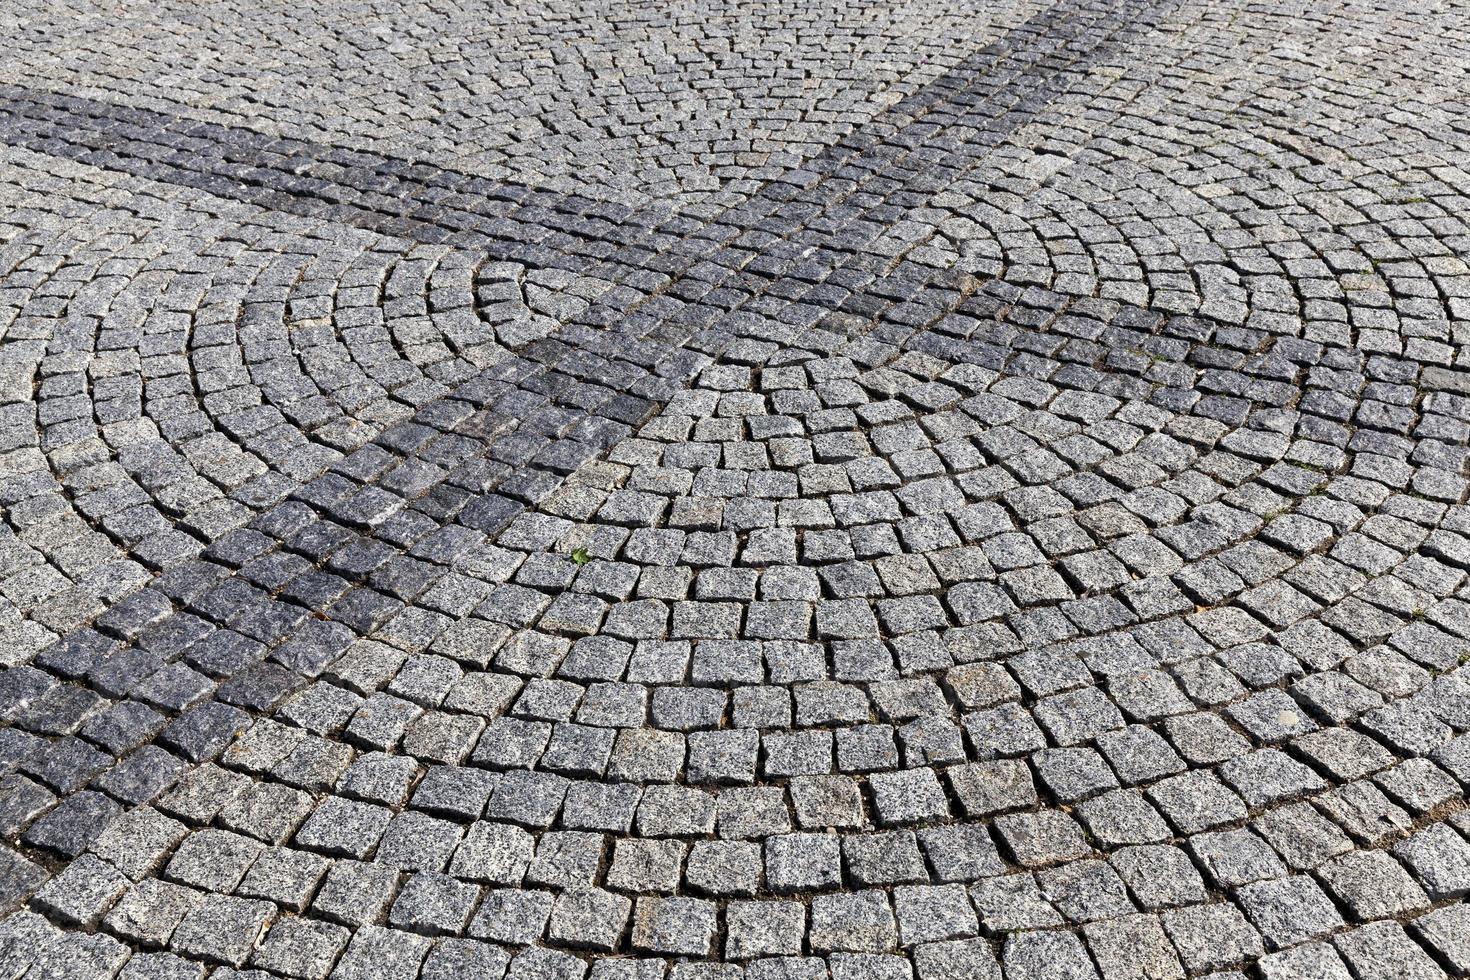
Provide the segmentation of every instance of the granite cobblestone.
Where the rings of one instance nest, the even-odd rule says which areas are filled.
[[[1138,1],[916,6],[878,19],[866,5],[704,5],[702,17],[552,3],[498,41],[442,30],[459,6],[414,0],[383,33],[306,14],[284,32],[258,3],[189,14],[166,2],[118,23],[60,2],[0,14],[20,39],[0,78],[0,974],[31,977],[784,978],[1444,977],[1466,974],[1470,866],[1470,674],[1466,212],[1452,79],[1469,57],[1451,11],[1313,3],[1296,10]],[[189,35],[239,67],[128,78],[128,65],[173,60]],[[335,36],[340,60],[299,89]]]

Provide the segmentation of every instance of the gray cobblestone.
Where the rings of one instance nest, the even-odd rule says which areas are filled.
[[[1235,2],[919,3],[877,14],[865,4],[534,5],[488,11],[403,0],[388,10],[73,6],[44,2],[0,16],[14,50],[0,74],[0,762],[0,974],[22,976],[446,977],[911,980],[989,977],[1429,977],[1467,970],[1459,911],[1469,888],[1466,533],[1470,284],[1456,111],[1463,25],[1440,7],[1309,5],[1288,14]]]

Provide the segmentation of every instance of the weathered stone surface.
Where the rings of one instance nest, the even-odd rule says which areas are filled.
[[[897,980],[988,977],[1427,976],[1465,968],[1470,825],[1455,807],[1470,785],[1470,511],[1466,511],[1470,295],[1463,114],[1464,24],[1435,7],[1122,2],[700,3],[470,7],[453,0],[282,12],[269,4],[80,6],[42,1],[0,19],[0,452],[0,974],[38,976],[534,977]]]

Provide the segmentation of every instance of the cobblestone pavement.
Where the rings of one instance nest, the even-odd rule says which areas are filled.
[[[1470,6],[1463,2],[1171,0],[538,3],[15,0],[0,14],[0,927],[0,978],[491,980],[1409,980],[1470,975],[1470,224]]]

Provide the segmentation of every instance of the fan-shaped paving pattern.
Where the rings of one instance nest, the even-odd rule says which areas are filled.
[[[100,185],[84,168],[66,178],[42,172],[38,159],[24,155],[7,168],[6,185],[17,233],[7,241],[9,293],[17,298],[5,343],[15,390],[6,410],[14,444],[9,505],[46,486],[66,502],[26,501],[36,520],[56,506],[74,508],[122,550],[106,549],[93,531],[78,534],[86,564],[60,570],[73,581],[98,568],[95,597],[112,600],[143,581],[123,568],[139,561],[156,569],[195,554],[207,543],[371,438],[502,354],[492,324],[475,316],[476,257],[312,225],[237,205],[212,214],[194,193],[169,201]],[[529,322],[533,313],[515,295],[499,302],[498,320]],[[102,611],[67,589],[65,605],[83,619]],[[34,621],[65,629],[81,621],[53,620],[32,605],[20,610]],[[66,534],[43,549],[57,559]],[[67,200],[79,202],[61,214],[46,211]],[[36,603],[53,596],[33,589]],[[34,397],[22,386],[36,378]]]
[[[1177,8],[1164,19],[1168,26],[1092,72],[1087,84],[1061,98],[1016,138],[1017,147],[972,181],[954,186],[943,205],[958,214],[940,227],[942,243],[971,269],[1082,296],[1100,295],[1168,311],[1196,313],[1437,364],[1458,363],[1466,291],[1464,145],[1456,123],[1463,116],[1464,86],[1449,65],[1462,62],[1464,40],[1454,25],[1463,12],[1453,4],[1427,7],[1412,17],[1384,6],[1285,4],[1268,11],[1257,7]]]
[[[251,4],[188,5],[121,2],[106,6],[24,3],[10,10],[2,22],[18,47],[2,80],[57,88],[216,122],[242,123],[304,140],[354,145],[464,171],[641,203],[651,196],[708,194],[723,183],[757,181],[799,164],[856,125],[938,77],[970,53],[1043,8],[1040,3],[824,4],[791,5],[735,2],[661,10],[634,3],[611,6],[572,2],[487,8],[456,2],[425,3],[408,10],[381,3],[359,3],[311,12]],[[65,40],[47,28],[61,19],[73,29]],[[204,47],[219,59],[198,60],[190,53]]]
[[[1392,468],[1370,429],[1338,429],[1308,410],[1269,407],[1274,382],[1258,381],[1257,399],[1198,398],[1211,350],[1264,349],[1248,376],[1292,377],[1260,368],[1299,346],[1095,302],[1067,307],[1059,295],[989,289],[962,301],[925,331],[889,325],[847,338],[818,329],[706,367],[690,390],[562,492],[558,504],[510,523],[454,591],[484,583],[472,616],[451,619],[440,598],[394,620],[219,756],[131,818],[179,828],[255,795],[290,803],[291,816],[260,827],[247,809],[189,837],[162,871],[165,882],[200,887],[188,855],[291,842],[275,861],[367,857],[407,875],[388,922],[512,943],[542,937],[545,946],[708,956],[719,924],[729,959],[785,950],[798,939],[765,935],[768,914],[790,923],[800,906],[749,906],[757,892],[811,897],[806,951],[859,953],[966,935],[965,917],[931,935],[929,904],[971,896],[994,933],[1156,912],[1204,959],[1221,907],[1202,907],[1214,848],[1261,848],[1260,838],[1219,826],[1298,833],[1306,794],[1330,812],[1380,807],[1358,833],[1360,847],[1420,821],[1430,829],[1454,794],[1425,753],[1457,765],[1434,726],[1457,719],[1459,643],[1433,623],[1457,623],[1461,579],[1442,507],[1352,474]],[[1338,928],[1337,913],[1304,877],[1291,880],[1326,922],[1276,928]],[[1322,880],[1368,859],[1344,841]],[[973,945],[921,947],[922,956],[986,955]],[[305,913],[343,922],[328,890]],[[1005,924],[1028,888],[1037,919]],[[1434,395],[1426,420],[1462,408],[1452,396]],[[218,543],[216,557],[241,553],[234,535]],[[1082,933],[1106,951],[1109,926]],[[1340,369],[1369,361],[1342,351]],[[112,925],[131,929],[125,904]]]
[[[223,53],[270,19],[251,4],[146,16],[188,29],[157,36],[60,8],[22,9],[21,67],[51,47],[60,21],[89,38],[38,75],[0,92],[0,300],[3,673],[0,677],[0,965],[22,976],[782,978],[1446,976],[1469,970],[1470,634],[1465,466],[1470,397],[1456,347],[1462,288],[1456,10],[1067,3],[999,11],[956,48],[952,12],[918,6],[861,33],[859,70],[824,61],[790,120],[790,156],[695,144],[743,96],[729,80],[769,45],[798,66],[872,12],[758,9],[754,47],[721,59],[721,18],[650,13],[600,26],[572,11],[568,34],[615,38],[588,91],[624,84],[650,45],[675,54],[662,93],[678,110],[640,109],[637,153],[523,136],[510,150],[488,100],[437,116],[458,35],[428,39],[441,8],[397,11],[402,38],[386,49],[343,22],[346,72],[311,90],[380,95],[381,121],[363,134],[352,94],[310,119],[292,111],[318,50],[245,105],[234,81],[201,62],[181,89],[117,89],[131,58],[193,37]],[[308,13],[247,63],[325,33]],[[929,28],[951,32],[943,59],[923,66]],[[569,49],[567,65],[601,59],[598,40]],[[902,49],[901,65],[876,71],[873,52]],[[570,193],[484,179],[512,173]],[[474,178],[390,155],[484,171]],[[125,40],[102,60],[91,37]]]

